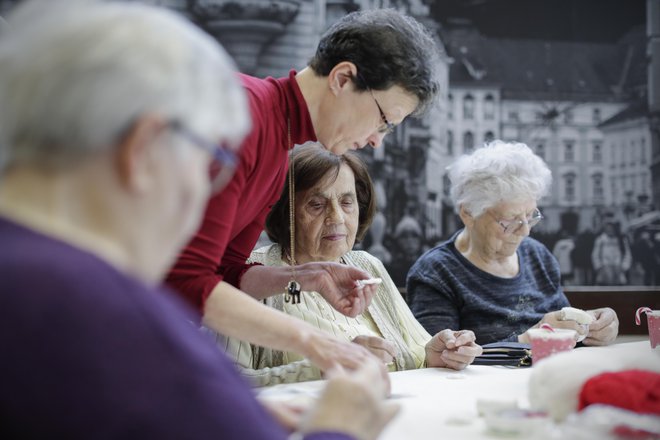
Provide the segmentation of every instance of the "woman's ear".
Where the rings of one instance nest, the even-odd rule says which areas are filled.
[[[142,193],[151,185],[153,165],[152,161],[154,156],[153,149],[155,140],[162,132],[166,125],[160,116],[153,115],[146,115],[137,119],[126,134],[121,138],[116,150],[116,167],[121,185],[130,191]]]
[[[334,66],[328,76],[328,82],[331,90],[334,95],[338,95],[341,91],[353,88],[353,79],[357,73],[357,67],[352,63],[347,61],[343,61]]]
[[[459,216],[461,220],[466,227],[471,227],[475,221],[473,216],[468,212],[464,205],[461,205],[459,209]]]

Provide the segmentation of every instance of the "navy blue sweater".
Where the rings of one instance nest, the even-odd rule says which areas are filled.
[[[529,237],[522,241],[517,251],[521,271],[514,278],[501,278],[483,271],[467,260],[456,248],[454,243],[459,231],[452,238],[423,254],[410,270],[407,279],[408,298],[414,315],[430,334],[446,329],[468,329],[474,331],[479,345],[500,341],[517,341],[517,336],[535,324],[547,313],[569,305],[560,285],[560,271],[557,261],[544,245]]]

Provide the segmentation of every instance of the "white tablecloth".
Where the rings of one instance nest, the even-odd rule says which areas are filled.
[[[476,403],[478,399],[501,400],[517,400],[520,405],[525,406],[527,402],[527,384],[531,368],[513,369],[502,367],[479,366],[471,366],[465,370],[458,372],[452,370],[431,368],[390,373],[392,384],[392,400],[401,405],[401,410],[397,416],[388,426],[380,438],[386,440],[462,439],[464,440],[494,438],[486,433],[486,429],[483,419],[478,417]],[[260,393],[261,398],[299,403],[316,397],[324,385],[323,380],[293,384],[281,385],[263,389]]]
[[[380,438],[384,440],[395,440],[456,439],[465,440],[498,438],[493,433],[488,431],[485,420],[477,414],[477,403],[480,399],[492,401],[514,401],[522,408],[528,408],[528,383],[533,368],[516,368],[472,365],[460,372],[452,370],[431,368],[390,373],[392,384],[392,400],[401,406],[401,411],[385,430]],[[324,381],[309,382],[281,385],[263,389],[259,391],[260,398],[272,400],[288,401],[295,404],[308,404],[317,397],[324,385]],[[608,348],[580,348],[586,352],[608,351],[614,357],[621,348],[649,350],[647,341],[612,346]]]
[[[487,435],[484,420],[478,417],[476,404],[479,399],[493,400],[516,401],[522,406],[527,406],[527,384],[531,368],[515,369],[503,367],[471,366],[462,372],[443,369],[425,369],[391,373],[393,397],[402,407],[399,415],[386,429],[381,438],[390,440],[415,439],[460,439],[464,440],[493,438]]]

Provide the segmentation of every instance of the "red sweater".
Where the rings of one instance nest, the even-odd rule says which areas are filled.
[[[295,79],[296,72],[292,70],[287,78],[272,78],[260,79],[240,74],[241,80],[247,92],[252,120],[252,130],[241,146],[240,153],[240,163],[232,180],[222,192],[210,199],[200,229],[180,255],[177,262],[168,275],[167,283],[201,310],[214,287],[223,280],[239,288],[241,275],[251,266],[245,264],[264,227],[266,217],[274,203],[279,199],[285,181],[288,164],[287,118],[290,118],[291,136],[292,143],[299,144],[316,139],[306,103]]]

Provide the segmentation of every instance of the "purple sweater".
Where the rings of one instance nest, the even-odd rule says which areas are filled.
[[[133,439],[285,439],[288,435],[257,402],[247,384],[239,377],[230,361],[202,336],[190,322],[197,320],[172,294],[160,291],[122,273],[93,255],[0,218],[0,431],[0,438]],[[318,433],[305,438],[319,440],[346,439],[345,435],[334,433]]]

